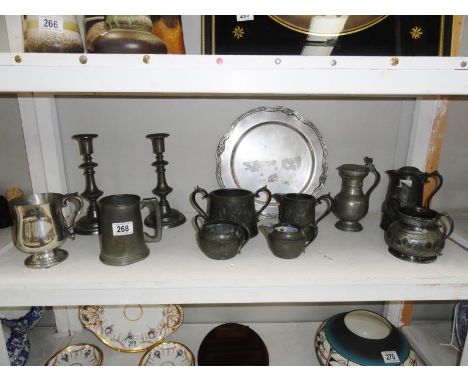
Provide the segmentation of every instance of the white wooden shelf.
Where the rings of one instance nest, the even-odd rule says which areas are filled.
[[[450,344],[451,339],[452,321],[415,321],[409,326],[402,327],[403,332],[408,339],[411,345],[426,365],[431,366],[455,366],[460,364],[461,352],[455,347]],[[454,345],[458,346],[456,339],[453,339]]]
[[[452,240],[462,246],[468,249],[468,209],[459,209],[457,210],[447,210],[447,212],[452,218],[454,222],[454,231],[451,237]]]
[[[69,251],[69,259],[49,269],[33,270],[23,264],[26,255],[13,248],[0,257],[0,306],[46,305],[50,306],[96,304],[152,304],[175,303],[181,304],[220,303],[309,302],[391,301],[408,300],[447,300],[468,298],[468,258],[466,250],[447,240],[444,254],[431,264],[414,264],[396,258],[389,253],[383,238],[383,232],[379,227],[380,213],[370,213],[362,222],[364,230],[358,233],[341,232],[334,227],[335,219],[330,216],[320,224],[318,237],[300,257],[288,261],[272,255],[262,234],[252,239],[239,255],[230,260],[218,261],[207,258],[197,247],[194,228],[189,222],[180,227],[164,231],[162,242],[150,244],[151,254],[144,260],[128,266],[119,267],[104,265],[99,260],[99,241],[97,236],[78,236],[74,242],[70,240],[62,247]]]
[[[11,228],[2,228],[4,229],[0,229],[0,255],[12,248],[13,248],[12,232]]]
[[[301,323],[243,323],[255,331],[263,340],[268,350],[270,365],[275,366],[283,365],[288,366],[319,366],[314,347],[314,338],[320,322],[303,322]],[[37,327],[27,334],[31,345],[30,355],[26,366],[37,366],[44,365],[51,355],[70,344],[89,343],[96,345],[103,351],[104,357],[103,366],[137,366],[144,353],[121,353],[111,349],[104,344],[89,331],[76,332],[72,336],[56,333],[54,328],[42,327]],[[200,344],[209,331],[222,323],[210,323],[208,324],[183,324],[177,331],[166,338],[167,341],[178,341],[189,347],[196,358]]]
[[[335,95],[378,96],[457,95],[468,94],[466,57],[399,57],[397,65],[392,57],[336,56],[332,57],[290,56],[194,55],[149,55],[149,60],[138,54],[86,54],[0,53],[0,92],[95,93],[214,95],[244,94],[269,95]]]

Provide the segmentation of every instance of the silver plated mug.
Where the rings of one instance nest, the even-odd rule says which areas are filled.
[[[68,238],[74,239],[74,234],[73,229],[76,218],[80,213],[83,207],[83,199],[75,193],[71,194],[49,193],[35,193],[23,197],[14,199],[9,202],[12,207],[15,214],[14,237],[15,246],[21,251],[31,255],[24,261],[27,267],[36,269],[43,268],[48,268],[58,264],[65,260],[68,256],[68,252],[60,248]],[[62,209],[67,206],[70,201],[75,207],[71,214],[68,223],[63,213]]]
[[[159,204],[157,198],[142,199],[137,195],[129,194],[120,194],[107,196],[99,200],[100,214],[100,240],[101,248],[100,259],[104,264],[120,266],[131,264],[144,259],[149,255],[150,251],[146,243],[160,241],[162,234],[161,216]],[[143,230],[143,223],[141,211],[145,207],[150,210],[150,215],[156,223],[154,235],[150,235]]]

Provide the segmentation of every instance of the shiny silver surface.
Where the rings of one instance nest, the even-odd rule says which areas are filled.
[[[233,124],[230,129],[221,139],[218,145],[216,156],[217,167],[216,172],[218,183],[221,188],[240,188],[254,191],[265,184],[272,193],[285,193],[292,192],[316,195],[325,184],[328,169],[326,161],[327,151],[323,138],[317,128],[298,113],[285,107],[258,107],[240,116]],[[277,203],[272,201],[263,212],[262,217],[276,217],[278,213]],[[264,205],[265,200],[256,198],[256,202],[260,207]]]
[[[66,251],[57,249],[64,243],[68,237],[74,238],[72,229],[76,218],[82,210],[83,204],[81,197],[74,194],[43,193],[41,194],[32,194],[21,198],[15,199],[10,202],[15,214],[15,232],[14,236],[15,246],[21,251],[32,255],[26,259],[25,264],[31,268],[47,268],[57,264],[64,260],[67,255]],[[70,200],[75,206],[74,211],[71,216],[69,224],[67,223],[62,210]]]

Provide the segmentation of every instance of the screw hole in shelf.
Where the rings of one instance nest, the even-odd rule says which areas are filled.
[[[14,59],[16,63],[21,63],[22,61],[22,57],[19,55],[15,55]]]
[[[81,55],[79,58],[79,62],[82,64],[86,64],[87,62],[87,56],[85,55]]]

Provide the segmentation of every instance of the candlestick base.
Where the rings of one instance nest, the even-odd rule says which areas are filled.
[[[161,220],[162,228],[171,228],[176,227],[182,225],[186,221],[186,217],[182,213],[175,209],[171,209],[166,213],[161,212]],[[155,228],[156,224],[152,215],[148,215],[145,219],[144,224],[149,227]]]
[[[99,233],[99,219],[93,216],[91,216],[85,215],[78,220],[74,227],[74,231],[76,234],[85,235],[98,235]]]

